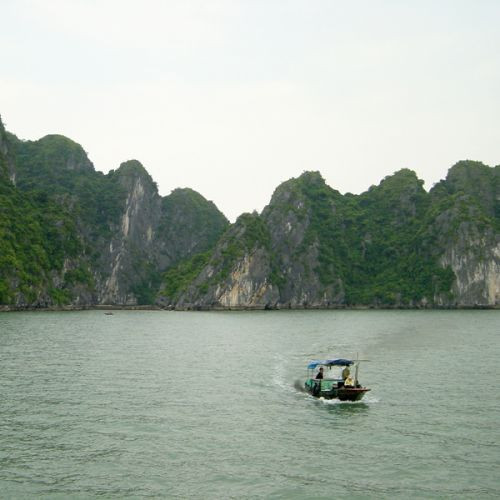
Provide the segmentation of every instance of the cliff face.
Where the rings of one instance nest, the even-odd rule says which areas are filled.
[[[4,131],[1,126],[0,155],[3,172],[3,190],[0,194],[0,250],[4,250],[0,263],[0,303],[12,307],[46,307],[54,305],[68,305],[85,306],[99,304],[133,305],[152,304],[160,283],[161,273],[181,259],[211,247],[229,223],[212,203],[190,189],[189,196],[183,196],[184,190],[178,190],[163,199],[158,193],[156,185],[141,164],[134,160],[123,163],[117,170],[105,175],[96,171],[81,146],[62,136],[48,136],[37,141],[22,141]],[[177,233],[188,234],[189,238],[176,237]]]
[[[148,263],[156,268],[156,258],[157,248],[155,236],[160,216],[161,200],[156,187],[149,175],[138,161],[133,160],[122,164],[113,177],[125,196],[118,224],[113,229],[109,243],[101,252],[99,267],[101,273],[95,277],[99,285],[97,299],[98,303],[134,305],[138,303],[139,296],[137,286],[148,280]]]
[[[184,307],[239,307],[246,303],[249,307],[258,307],[276,298],[277,288],[273,289],[270,279],[271,269],[268,235],[265,228],[257,214],[244,214],[238,218],[237,222],[222,236],[213,253],[209,253],[202,259],[197,258],[193,264],[189,263],[181,268],[180,274],[175,270],[166,274],[164,286],[160,294],[159,302],[163,305],[170,305],[177,301]],[[186,280],[185,276],[195,278]]]
[[[213,247],[228,225],[228,221],[221,214],[213,202],[207,200],[197,192],[187,188],[182,189],[178,188],[161,200],[161,206],[159,223],[156,234],[156,239],[159,250],[159,268],[165,269],[182,260]]]
[[[339,193],[328,187],[318,172],[310,172],[302,175],[300,179],[286,182],[276,189],[269,205],[264,209],[262,217],[270,236],[270,252],[274,259],[275,282],[279,287],[278,299],[273,306],[288,307],[320,307],[342,302],[345,294],[341,264],[334,259],[330,261],[328,257],[332,255],[328,250],[335,252],[337,248],[327,250],[322,241],[322,231],[331,231],[335,233],[341,230],[337,221]],[[328,268],[329,280],[322,279],[321,270],[323,264]],[[324,224],[317,219],[324,216]]]
[[[447,178],[427,194],[413,171],[403,170],[387,178],[361,195],[343,195],[328,187],[318,172],[308,172],[279,186],[262,214],[245,214],[228,230],[211,255],[207,255],[198,268],[187,266],[190,279],[183,279],[183,269],[166,275],[165,280],[178,284],[172,287],[165,284],[160,300],[162,304],[180,308],[320,308],[354,306],[410,307],[446,306],[496,306],[500,300],[499,286],[498,171],[474,162],[461,162],[451,169]]]
[[[8,136],[0,117],[0,176],[5,178],[6,177],[15,185],[15,175],[14,160],[12,154],[8,145]]]
[[[456,237],[446,248],[440,260],[443,267],[448,266],[452,269],[455,276],[455,280],[452,287],[452,295],[448,299],[437,296],[437,303],[441,305],[476,306],[491,306],[500,304],[500,241],[497,234],[490,230],[482,231],[470,224],[462,223],[458,229]]]
[[[499,227],[500,205],[500,167],[489,168],[478,162],[464,161],[457,164],[450,170],[446,179],[439,184],[431,192],[435,203],[443,208],[432,223],[438,245],[442,249],[439,259],[442,266],[450,266],[455,276],[451,296],[444,297],[438,296],[437,303],[445,305],[470,306],[470,305],[487,306],[498,305],[500,301],[500,240]]]
[[[177,189],[162,199],[153,180],[139,162],[131,159],[105,175],[95,170],[82,147],[64,136],[50,135],[36,141],[22,141],[5,131],[0,121],[0,307],[89,306],[99,304],[133,305],[154,304],[170,308],[319,308],[359,306],[374,307],[494,307],[500,304],[500,167],[491,168],[478,162],[462,161],[450,169],[446,178],[427,192],[413,171],[402,169],[360,195],[342,194],[328,186],[318,172],[307,172],[278,186],[263,213],[242,214],[231,226],[215,205],[190,189]]]
[[[79,248],[75,225],[64,203],[60,205],[52,202],[38,192],[36,196],[27,196],[18,189],[14,183],[17,179],[15,167],[16,154],[9,137],[0,123],[0,268],[0,305],[12,305],[21,307],[30,305],[43,307],[63,298],[64,294],[59,287],[61,280],[60,270],[66,269],[71,277],[71,260],[76,254]]]

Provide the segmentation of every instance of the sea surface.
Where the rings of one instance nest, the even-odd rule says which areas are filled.
[[[304,311],[204,312],[120,311],[108,316],[100,311],[0,313],[0,498],[297,498],[500,498],[500,311]],[[318,400],[299,390],[306,374],[305,365],[313,358],[358,356],[363,359],[359,381],[372,389],[362,402],[346,403]]]

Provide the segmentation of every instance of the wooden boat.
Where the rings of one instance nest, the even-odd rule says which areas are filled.
[[[313,360],[307,365],[308,377],[305,383],[305,390],[314,397],[328,399],[337,399],[341,401],[359,401],[370,389],[362,386],[358,381],[359,365],[361,361],[368,361],[366,360],[330,359],[326,360]],[[318,375],[314,376],[316,370],[321,373],[323,378],[318,378]],[[350,372],[351,366],[355,372],[352,376]]]

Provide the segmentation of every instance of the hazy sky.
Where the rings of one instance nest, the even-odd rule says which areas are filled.
[[[24,139],[37,139],[51,132],[66,135],[82,145],[97,169],[106,172],[132,157],[142,162],[159,186],[162,196],[177,187],[192,187],[216,204],[231,220],[244,211],[261,210],[278,184],[307,170],[320,170],[328,184],[342,192],[360,193],[402,167],[412,168],[431,187],[459,159],[476,159],[491,165],[500,164],[500,1],[472,0],[429,1],[241,0],[133,0],[0,0],[0,114],[8,129]]]

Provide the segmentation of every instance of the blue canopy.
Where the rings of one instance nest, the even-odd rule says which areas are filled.
[[[318,366],[349,366],[355,363],[353,362],[355,361],[339,358],[341,359],[319,360],[314,360],[309,363],[307,367],[309,369],[314,369]]]

